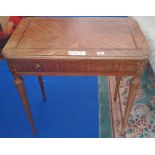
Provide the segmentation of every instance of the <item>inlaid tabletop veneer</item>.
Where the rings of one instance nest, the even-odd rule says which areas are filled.
[[[130,18],[94,18],[80,17],[72,18],[74,17],[66,18],[36,18],[30,17],[22,20],[14,32],[3,50],[3,55],[7,61],[14,78],[14,82],[17,88],[32,128],[33,134],[35,134],[36,130],[27,98],[22,75],[31,75],[38,76],[41,88],[41,91],[45,101],[46,99],[42,77],[44,75],[65,75],[72,76],[70,75],[110,76],[116,76],[116,88],[114,96],[114,100],[116,100],[118,93],[120,80],[122,76],[133,76],[130,88],[122,125],[120,123],[120,134],[123,135],[125,130],[136,93],[140,83],[140,77],[148,57],[148,47],[142,32],[136,21]]]

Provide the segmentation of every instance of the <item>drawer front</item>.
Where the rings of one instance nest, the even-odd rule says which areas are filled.
[[[122,61],[124,62],[116,61],[118,62],[113,61],[109,61],[93,60],[15,60],[15,67],[17,72],[43,72],[70,73],[90,73],[94,74],[105,73],[118,73],[122,72],[131,74],[132,72],[133,74],[137,72],[138,66],[137,62],[128,62]]]

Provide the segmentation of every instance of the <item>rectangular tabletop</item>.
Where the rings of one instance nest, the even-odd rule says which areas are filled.
[[[21,59],[25,58],[42,59],[90,59],[135,59],[142,60],[148,58],[148,47],[146,43],[145,39],[137,23],[133,19],[129,18],[94,18],[80,17],[72,18],[74,17],[66,18],[36,18],[32,17],[30,18],[26,18],[22,20],[9,40],[7,44],[3,50],[3,55],[8,59]]]

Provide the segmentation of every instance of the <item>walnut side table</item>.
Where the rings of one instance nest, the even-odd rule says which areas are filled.
[[[121,76],[133,76],[128,96],[127,104],[121,127],[120,134],[123,134],[127,123],[135,96],[140,83],[140,77],[148,57],[148,53],[149,49],[142,33],[136,21],[130,18],[86,18],[77,17],[63,18],[36,18],[30,17],[22,20],[9,40],[3,50],[3,55],[7,61],[14,78],[14,82],[17,88],[28,117],[34,135],[37,132],[33,121],[31,112],[27,98],[22,75],[31,75],[38,76],[44,101],[46,99],[42,77],[44,75],[88,75],[99,76],[103,75],[116,77],[116,85],[114,97],[115,101],[117,97]]]

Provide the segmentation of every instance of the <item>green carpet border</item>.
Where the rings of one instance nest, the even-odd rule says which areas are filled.
[[[98,86],[99,102],[99,134],[100,138],[112,138],[112,120],[110,108],[110,103],[108,89],[109,91],[108,85],[109,81],[108,83],[108,77],[104,76],[103,78],[103,76],[99,76],[98,79]]]

